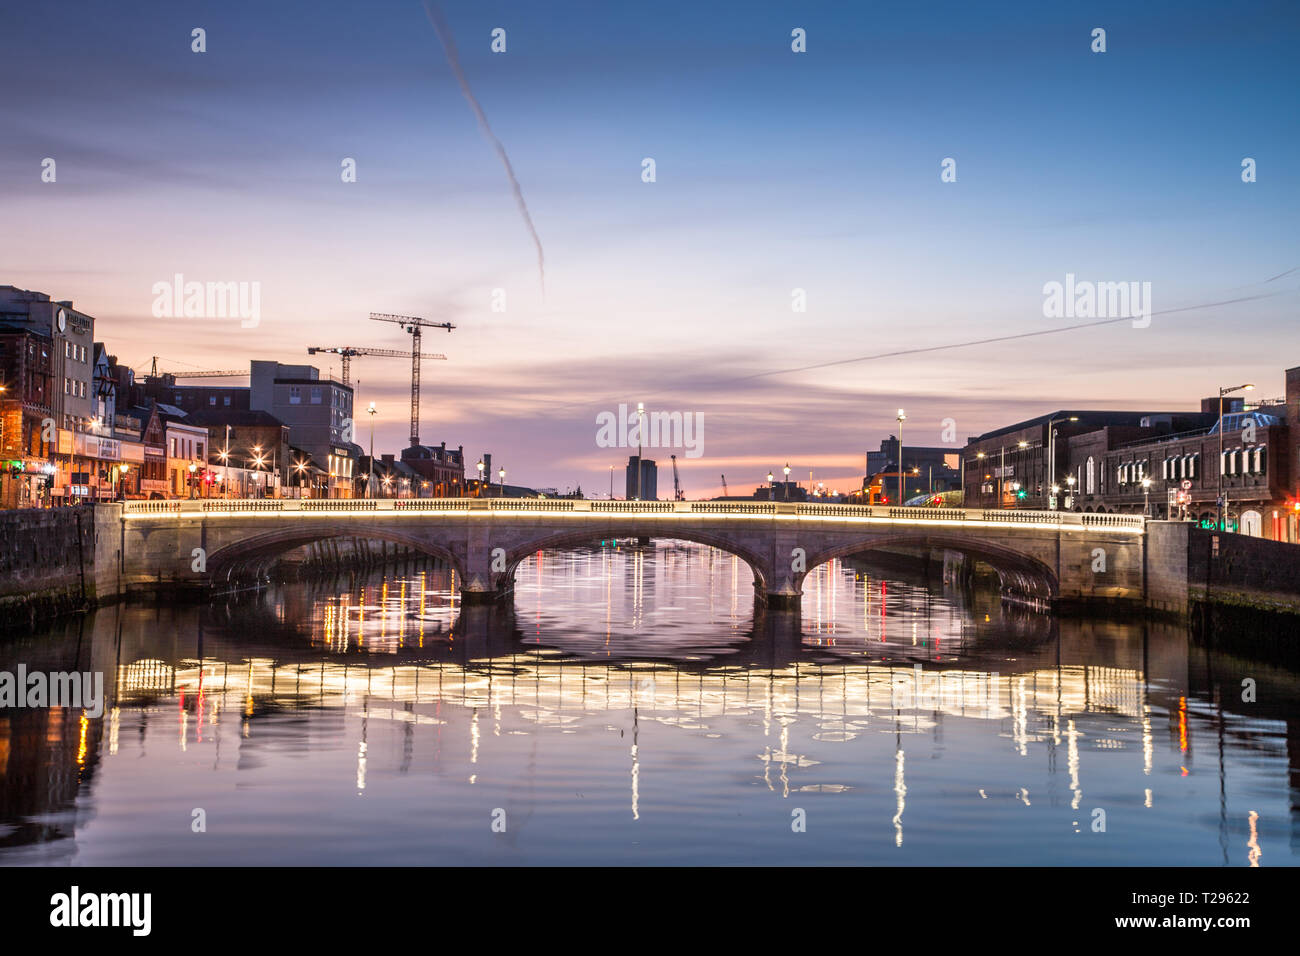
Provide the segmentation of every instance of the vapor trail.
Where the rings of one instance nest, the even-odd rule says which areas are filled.
[[[476,116],[480,129],[493,146],[501,161],[509,178],[516,202],[537,250],[539,273],[543,294],[545,287],[544,254],[541,241],[532,220],[510,160],[503,145],[493,132],[486,116],[475,96],[462,69],[450,29],[435,0],[424,0],[424,9],[441,42],[450,66],[456,76],[462,92]]]
[[[895,357],[963,348],[1056,334],[1063,332],[1102,326],[1133,320],[1131,316],[1119,317],[1040,330],[924,347],[916,347],[758,373],[725,380],[723,382],[738,382],[778,375]],[[1235,304],[1283,295],[1287,292],[1274,292],[1240,297],[1176,308],[1151,311],[1149,316],[1168,315],[1226,305]],[[1264,281],[1270,282],[1289,273],[1284,273]]]

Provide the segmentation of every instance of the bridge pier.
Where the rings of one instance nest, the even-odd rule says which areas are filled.
[[[801,602],[802,594],[798,591],[773,591],[761,590],[757,592],[767,608],[776,611],[790,611],[797,612],[801,610]]]

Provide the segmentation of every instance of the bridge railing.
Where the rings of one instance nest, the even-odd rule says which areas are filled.
[[[125,502],[124,511],[127,515],[188,515],[252,513],[375,514],[392,512],[417,513],[473,512],[504,513],[555,513],[592,512],[621,516],[645,515],[659,517],[677,514],[684,517],[718,515],[794,517],[829,520],[842,519],[936,523],[969,523],[1091,530],[1143,531],[1145,520],[1141,515],[1103,514],[1047,511],[853,505],[809,502],[735,501],[641,501],[574,499],[503,498],[416,498],[408,499],[206,499]]]

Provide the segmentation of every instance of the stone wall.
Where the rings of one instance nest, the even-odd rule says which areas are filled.
[[[1237,534],[1211,531],[1189,526],[1187,550],[1187,586],[1190,602],[1244,607],[1267,611],[1277,610],[1300,614],[1300,546]],[[1218,538],[1217,555],[1213,544]]]
[[[56,509],[21,509],[0,511],[0,629],[22,628],[38,618],[89,605],[96,601],[101,581],[96,578],[98,528],[102,506],[83,505]]]

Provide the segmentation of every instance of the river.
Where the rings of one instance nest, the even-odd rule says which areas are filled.
[[[537,554],[520,566],[512,604],[461,608],[449,571],[410,568],[269,586],[204,605],[117,605],[0,643],[0,670],[103,672],[103,714],[60,707],[0,709],[0,864],[157,865],[368,864],[1295,865],[1300,847],[1300,675],[1294,665],[1254,661],[1192,641],[1181,625],[1105,618],[1065,618],[1001,603],[994,594],[955,591],[906,571],[836,561],[809,574],[801,615],[755,609],[749,567],[728,554],[691,543],[661,541]]]

